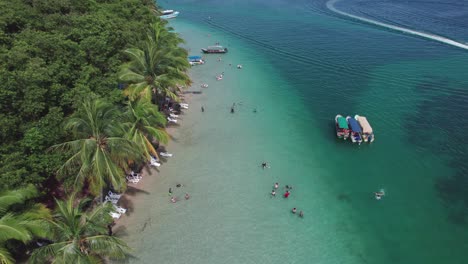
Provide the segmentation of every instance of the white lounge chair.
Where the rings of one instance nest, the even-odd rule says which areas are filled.
[[[114,208],[117,213],[121,214],[125,214],[127,210],[127,209],[121,207],[116,205],[114,205]]]
[[[111,199],[120,199],[121,195],[122,196],[121,194],[113,193],[111,190],[110,192],[109,190],[108,195]]]
[[[122,216],[120,215],[122,214],[114,212],[110,212],[110,215],[113,217],[111,218],[118,219]]]
[[[159,167],[161,164],[156,161],[152,160],[150,163],[151,166]]]
[[[175,114],[171,113],[168,115],[173,118],[178,118],[179,116]]]
[[[138,179],[131,179],[127,178],[128,182],[135,184],[139,183],[140,180]]]
[[[170,122],[177,123],[177,120],[169,117],[167,117],[167,120]]]
[[[174,155],[166,152],[161,152],[160,155],[164,157],[171,157]]]
[[[106,196],[105,199],[106,202],[110,202],[114,204],[116,204],[117,203],[119,199],[112,198],[108,196]]]

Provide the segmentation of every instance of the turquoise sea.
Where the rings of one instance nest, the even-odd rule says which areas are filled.
[[[162,7],[178,10],[181,14],[169,23],[187,42],[191,55],[198,55],[200,48],[219,42],[229,48],[229,53],[222,56],[208,55],[206,64],[192,68],[194,83],[188,91],[203,91],[193,95],[168,148],[175,155],[161,166],[160,173],[152,177],[150,191],[138,193],[123,237],[135,250],[131,263],[214,263],[322,263],[326,264],[393,263],[459,264],[468,262],[468,125],[468,51],[434,40],[403,33],[340,15],[327,8],[326,1],[246,0],[174,0],[158,2]],[[445,37],[465,44],[468,39],[468,32],[464,26],[468,20],[468,10],[454,1],[444,0],[437,3],[377,0],[344,0],[336,3],[335,7],[355,15]],[[336,139],[334,128],[335,114],[367,116],[377,137],[373,144],[356,145]],[[171,204],[167,192],[171,186],[181,201]],[[281,197],[286,183],[294,187],[288,200]],[[277,197],[271,198],[269,194],[275,181],[281,184]],[[387,194],[378,202],[372,194],[382,188]],[[289,211],[294,207],[305,212],[303,220]],[[261,161],[268,161],[272,168],[262,170]],[[223,72],[224,79],[216,82],[215,75]],[[191,194],[191,200],[182,199],[186,191]],[[236,103],[234,115],[229,112],[232,103]],[[204,82],[210,85],[205,89],[199,86]],[[243,64],[243,70],[236,69],[236,64]],[[177,182],[185,186],[176,189]]]

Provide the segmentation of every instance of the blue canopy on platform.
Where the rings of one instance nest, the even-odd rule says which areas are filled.
[[[200,56],[189,56],[188,59],[191,60],[200,60],[203,58]]]
[[[349,117],[351,118],[347,118],[349,124],[352,131],[362,133],[361,128],[357,122],[353,117]]]

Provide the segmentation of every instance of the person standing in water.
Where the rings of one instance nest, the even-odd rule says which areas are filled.
[[[304,216],[302,209],[299,214],[299,215],[302,219]]]
[[[201,106],[201,112],[205,112],[203,111],[205,110],[203,106]]]
[[[169,196],[173,195],[172,194],[172,188],[169,188]]]
[[[284,198],[288,198],[290,194],[289,190],[288,192],[287,190],[284,194]]]
[[[293,214],[296,214],[297,210],[296,208],[293,208],[292,211]]]
[[[272,189],[271,196],[275,197],[276,195],[276,194],[275,190],[273,190]]]
[[[188,193],[185,194],[185,198],[186,200],[190,199],[190,197]]]
[[[277,181],[274,186],[275,189],[278,189],[279,185],[279,183]]]

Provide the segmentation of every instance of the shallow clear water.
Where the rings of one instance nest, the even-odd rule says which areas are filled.
[[[226,1],[220,6],[218,1],[181,1],[160,4],[181,11],[181,16],[171,23],[185,39],[193,55],[202,47],[219,41],[230,50],[219,63],[216,55],[208,57],[207,64],[192,68],[195,82],[191,90],[198,90],[203,81],[210,85],[201,95],[195,95],[169,149],[176,155],[163,165],[154,191],[140,197],[125,238],[135,249],[135,263],[464,263],[468,253],[468,188],[465,132],[468,127],[466,116],[468,93],[468,52],[447,45],[374,27],[340,17],[326,9],[323,1]],[[344,115],[360,114],[367,116],[376,133],[376,142],[358,146],[335,139],[333,119],[338,112]],[[275,181],[295,186],[289,199],[268,197]],[[170,204],[166,189],[179,182],[186,185],[176,193],[182,198],[186,191],[192,195],[191,200]],[[383,187],[387,194],[381,201],[376,201],[371,194]],[[305,218],[301,219],[289,212],[293,206],[305,211]],[[262,170],[259,165],[264,159],[271,163],[272,169]],[[226,73],[223,81],[216,81],[214,76],[222,72]],[[229,114],[229,108],[235,102],[236,114]],[[238,64],[245,66],[241,71],[234,68]],[[203,114],[199,109],[202,105],[207,109]],[[449,35],[442,31],[434,33]]]

